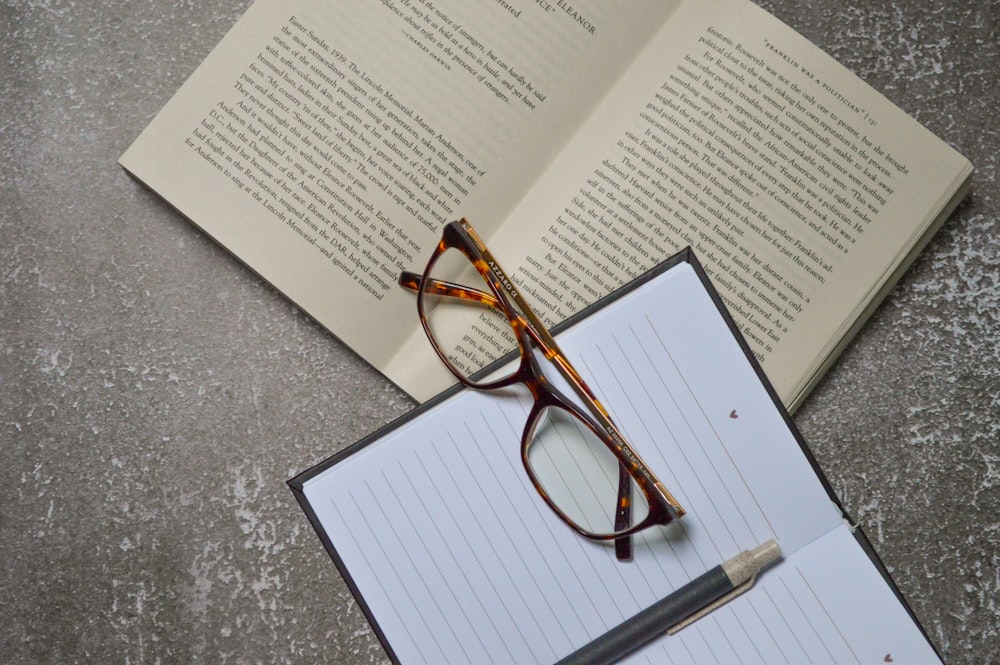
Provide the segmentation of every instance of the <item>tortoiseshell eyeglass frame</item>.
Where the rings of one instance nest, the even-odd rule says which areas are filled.
[[[555,340],[498,264],[468,221],[462,219],[448,223],[422,275],[406,271],[400,275],[399,282],[403,287],[416,291],[418,314],[431,345],[447,367],[464,384],[475,389],[492,390],[523,382],[531,394],[535,403],[528,415],[521,443],[522,462],[532,483],[553,511],[575,531],[587,538],[598,540],[615,540],[618,559],[631,558],[630,536],[654,525],[666,525],[684,515],[685,511],[648,467],[616,427],[608,413],[561,350]],[[532,472],[528,457],[535,427],[543,410],[552,406],[560,408],[582,421],[611,451],[620,462],[620,487],[614,533],[593,533],[575,523],[553,502]],[[452,297],[475,301],[502,311],[508,320],[519,345],[520,363],[515,373],[496,379],[475,380],[453,365],[433,334],[426,312],[426,298]],[[489,292],[428,277],[439,257],[451,248],[457,250],[467,257],[489,287]],[[532,351],[532,343],[557,370],[576,394],[586,411],[564,395],[547,379],[539,367]],[[631,524],[631,478],[644,494],[649,506],[649,514],[637,524]]]

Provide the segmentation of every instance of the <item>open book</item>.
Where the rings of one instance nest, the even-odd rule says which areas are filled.
[[[468,216],[548,323],[559,322],[688,245],[693,246],[784,402],[797,405],[962,197],[971,172],[970,163],[806,40],[747,0],[538,1],[380,0],[258,0],[121,158],[122,165],[414,397],[426,400],[453,381],[427,347],[410,295],[394,284],[401,269],[421,270],[445,222]]]
[[[760,576],[753,589],[673,636],[657,639],[622,662],[850,665],[891,662],[925,664],[941,662],[863,536],[849,524],[770,385],[690,251],[572,320],[557,339],[640,455],[690,513],[673,524],[635,537],[633,562],[619,563],[610,546],[581,538],[550,511],[528,479],[519,454],[519,439],[531,400],[464,389],[448,391],[394,423],[289,482],[393,660],[401,664],[553,663],[736,553],[776,538],[785,558]]]

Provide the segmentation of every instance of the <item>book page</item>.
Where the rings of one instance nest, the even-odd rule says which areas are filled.
[[[560,321],[685,246],[693,246],[785,403],[795,405],[821,366],[884,289],[947,208],[970,169],[968,162],[832,59],[755,5],[737,0],[684,2],[528,197],[489,241],[495,255],[548,322]],[[425,343],[417,336],[413,349]]]
[[[774,538],[791,554],[843,522],[788,426],[690,264],[681,264],[593,314],[559,336],[560,343],[641,456],[690,513],[677,523],[635,538],[633,562],[617,562],[612,547],[583,539],[561,522],[540,498],[520,462],[519,443],[530,403],[504,393],[461,391],[308,480],[302,491],[400,663],[550,663],[734,554]]]
[[[632,2],[627,13],[606,2],[579,0],[571,4],[517,0],[475,3],[453,0],[315,1],[258,0],[121,159],[123,166],[380,369],[405,336],[419,327],[412,298],[395,284],[401,270],[422,269],[444,223],[464,213],[476,216],[486,232],[501,221],[676,3]]]

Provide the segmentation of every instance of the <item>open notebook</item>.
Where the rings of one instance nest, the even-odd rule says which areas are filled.
[[[543,504],[520,463],[519,442],[528,404],[470,390],[453,390],[292,480],[290,485],[394,662],[414,664],[550,664],[729,557],[774,537],[785,558],[761,576],[753,590],[674,636],[660,638],[622,662],[644,664],[849,664],[941,662],[861,533],[847,524],[837,501],[693,256],[686,251],[628,288],[569,321],[557,338],[642,457],[690,513],[678,523],[635,538],[633,562],[617,562],[612,547],[587,541],[570,530]]]

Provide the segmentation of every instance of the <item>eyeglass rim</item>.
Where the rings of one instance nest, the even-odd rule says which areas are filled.
[[[511,314],[511,308],[502,295],[476,264],[476,258],[469,255],[468,251],[470,247],[460,235],[458,243],[449,243],[447,238],[448,230],[456,222],[450,222],[445,228],[442,237],[423,272],[420,283],[417,288],[417,302],[418,316],[426,336],[442,362],[459,381],[470,387],[483,390],[490,390],[500,388],[517,383],[530,348],[530,343],[520,337],[517,332],[524,326]],[[428,319],[424,297],[429,294],[427,284],[442,282],[430,278],[430,274],[437,261],[450,249],[460,251],[483,276],[483,280],[492,292],[497,304],[493,304],[484,299],[478,299],[489,306],[498,307],[507,318],[517,338],[518,350],[521,360],[519,368],[510,375],[491,381],[477,381],[473,378],[478,375],[489,376],[489,369],[469,376],[455,365],[440,346]],[[465,292],[474,293],[479,291],[456,285]],[[497,361],[500,365],[506,357]]]
[[[660,482],[650,473],[650,479],[636,467],[625,465],[633,482],[646,498],[648,512],[643,519],[627,528],[606,533],[591,531],[576,522],[552,499],[535,473],[529,459],[535,429],[546,409],[553,408],[561,409],[581,421],[622,464],[623,460],[613,437],[588,413],[547,381],[540,369],[536,368],[536,373],[531,379],[545,383],[545,392],[538,393],[529,385],[535,402],[527,417],[521,438],[521,461],[531,482],[550,508],[568,525],[580,535],[595,540],[614,540],[633,535],[653,526],[665,526],[677,520],[683,513],[677,514],[669,503],[665,502],[656,488],[649,485],[650,481],[654,483]],[[533,356],[528,363],[535,363]]]

